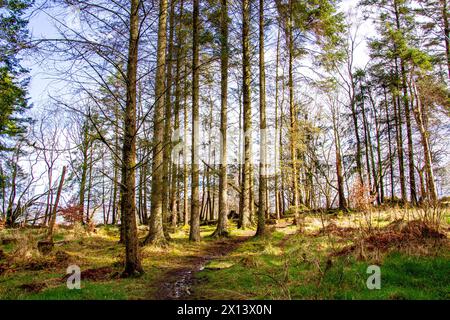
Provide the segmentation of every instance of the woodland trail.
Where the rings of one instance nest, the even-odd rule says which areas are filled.
[[[299,231],[296,229],[287,231],[284,231],[282,232],[286,234],[279,244],[279,247],[284,251],[286,243],[291,239],[293,235],[294,235]],[[278,230],[282,230],[294,225],[294,224],[293,220],[292,222],[283,221],[283,222],[280,223],[280,222],[275,225],[275,229]]]
[[[250,238],[250,236],[241,236],[228,239],[219,239],[213,242],[202,251],[200,255],[186,257],[185,267],[170,270],[164,274],[160,281],[158,281],[156,293],[154,295],[154,299],[159,300],[184,300],[193,299],[193,286],[195,286],[196,281],[195,274],[203,269],[207,263],[230,253],[236,249],[244,242]]]
[[[153,299],[160,300],[182,300],[195,299],[194,291],[197,280],[195,276],[199,271],[203,270],[208,263],[214,260],[227,255],[235,250],[244,242],[251,238],[251,235],[245,236],[236,236],[232,238],[218,239],[210,244],[198,255],[185,257],[184,267],[172,269],[166,272],[157,284],[157,289]],[[277,223],[271,231],[285,229],[293,224],[285,221],[281,223]],[[295,232],[285,232],[286,235],[282,242],[286,242]]]

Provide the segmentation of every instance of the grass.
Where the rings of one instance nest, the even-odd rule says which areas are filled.
[[[34,259],[48,259],[38,255],[35,247],[24,248],[34,258],[29,258],[26,251],[20,259],[15,260],[12,268],[0,277],[0,299],[41,299],[45,300],[62,299],[66,300],[77,299],[137,299],[151,296],[153,288],[147,284],[154,282],[155,278],[164,270],[155,268],[149,259],[143,259],[144,268],[148,271],[140,279],[114,279],[102,281],[94,281],[82,280],[81,290],[68,290],[64,278],[66,274],[66,269],[69,264],[75,264],[80,266],[81,270],[94,269],[111,265],[114,271],[120,272],[123,258],[124,247],[118,244],[118,229],[114,227],[101,227],[97,233],[88,236],[79,228],[72,230],[59,229],[55,236],[55,241],[64,241],[63,245],[57,245],[55,251],[65,251],[70,257],[69,262],[40,270],[27,270],[22,266]],[[27,237],[33,239],[33,244],[42,237],[45,231],[38,229],[26,229],[21,231],[21,237]],[[43,290],[39,292],[28,291],[21,288],[22,285],[38,283],[45,285]],[[13,255],[19,244],[9,244],[1,248],[8,253]],[[18,233],[10,230],[3,230],[8,233]]]
[[[113,272],[121,273],[124,256],[124,246],[119,244],[119,231],[117,227],[111,226],[104,226],[97,228],[97,232],[89,235],[79,226],[70,231],[59,227],[56,232],[54,239],[57,244],[51,257],[41,256],[36,248],[37,242],[45,236],[45,229],[6,229],[0,231],[0,238],[13,238],[17,239],[16,243],[0,244],[0,249],[13,258],[13,262],[0,277],[0,300],[7,299],[65,300],[80,299],[102,300],[127,299],[149,299],[153,298],[157,283],[164,273],[174,268],[185,267],[186,258],[202,254],[206,247],[214,240],[208,236],[215,230],[215,226],[201,226],[202,243],[188,243],[189,227],[181,227],[176,232],[171,234],[172,240],[168,248],[161,248],[149,246],[143,247],[141,251],[142,263],[145,273],[142,277],[131,279],[121,279],[116,277],[110,280],[92,281],[82,279],[81,290],[68,290],[64,278],[68,264],[77,264],[82,270],[106,267],[111,267]],[[42,270],[27,270],[27,266],[31,262],[38,264],[56,260],[53,254],[57,251],[63,251],[69,255],[69,261],[50,267],[42,267]],[[38,292],[28,291],[21,286],[30,284],[43,284],[44,288]],[[247,233],[232,226],[232,235],[241,235]],[[147,232],[147,227],[139,227],[139,235],[142,240]]]
[[[305,227],[303,233],[298,233],[295,227],[281,220],[278,227],[262,237],[254,237],[244,242],[234,251],[227,255],[211,261],[195,276],[200,280],[193,290],[193,298],[198,299],[450,299],[450,254],[448,245],[432,250],[402,251],[392,250],[379,257],[373,257],[363,260],[354,255],[332,256],[332,253],[354,242],[354,238],[318,233],[324,224],[333,223],[342,228],[359,226],[362,218],[355,213],[348,215],[339,213],[331,216],[305,215]],[[189,227],[182,227],[171,234],[172,240],[168,249],[148,246],[141,249],[142,263],[145,273],[141,278],[125,279],[115,278],[98,281],[82,280],[81,290],[68,290],[64,278],[68,264],[78,264],[82,270],[110,267],[113,272],[120,273],[123,267],[124,247],[118,243],[119,231],[117,227],[103,226],[89,236],[80,226],[71,230],[56,228],[55,241],[59,242],[54,251],[63,251],[69,255],[69,262],[52,264],[49,268],[45,263],[56,260],[54,256],[44,257],[37,252],[36,244],[45,234],[45,229],[0,230],[0,238],[14,238],[18,241],[0,247],[12,260],[7,270],[0,277],[0,299],[34,299],[38,300],[107,299],[153,299],[159,281],[168,270],[185,267],[190,257],[203,255],[207,247],[216,240],[209,237],[215,226],[201,226],[202,243],[187,242]],[[367,267],[375,263],[381,267],[381,290],[370,290],[366,288]],[[377,212],[372,215],[372,225],[382,227],[397,219],[403,213],[394,209],[390,211]],[[241,231],[232,225],[231,236],[253,235],[253,230]],[[147,233],[146,227],[139,227],[139,235],[142,239]],[[36,284],[43,286],[40,290],[31,290],[25,286]],[[449,221],[449,215],[447,211],[443,221]],[[34,262],[33,271],[29,267],[30,262]],[[449,230],[445,222],[443,229]]]
[[[306,262],[301,255],[285,254],[269,254],[265,251],[258,253],[251,251],[253,268],[248,267],[249,261],[239,257],[248,253],[244,249],[232,258],[235,262],[231,268],[203,271],[197,276],[204,279],[196,290],[204,295],[198,298],[207,297],[214,299],[235,299],[239,297],[243,299],[391,299],[450,299],[450,261],[448,257],[412,257],[405,254],[393,253],[385,257],[381,266],[381,290],[369,290],[366,286],[368,262],[357,261],[353,258],[341,258],[334,260],[329,270],[322,274],[319,269],[325,270],[327,262],[319,260],[316,264]],[[287,288],[282,288],[284,282]],[[289,248],[294,245],[290,243]]]
[[[232,267],[212,270],[205,269],[196,276],[202,280],[196,290],[196,298],[221,299],[450,299],[450,254],[448,244],[439,249],[429,251],[424,254],[392,250],[383,255],[378,259],[360,260],[352,255],[334,257],[329,254],[353,242],[352,241],[331,235],[318,236],[313,234],[320,228],[321,223],[317,217],[306,217],[306,232],[290,234],[289,230],[276,231],[265,237],[250,240],[229,256],[223,259],[222,263],[229,263]],[[366,285],[368,276],[367,267],[374,264],[379,265],[381,269],[381,289],[369,290]],[[383,215],[374,215],[374,220],[380,222],[380,226],[385,226],[392,220]],[[333,223],[344,225],[348,223],[349,217],[333,217]]]

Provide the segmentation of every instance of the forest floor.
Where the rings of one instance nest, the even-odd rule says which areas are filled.
[[[188,228],[184,227],[172,234],[172,240],[168,248],[145,247],[141,249],[142,261],[145,274],[139,278],[123,279],[118,276],[123,268],[124,246],[118,244],[118,227],[106,226],[98,227],[94,233],[88,234],[80,225],[72,229],[57,228],[55,236],[56,246],[51,254],[41,255],[35,245],[45,234],[45,229],[33,228],[0,230],[0,299],[450,299],[450,211],[439,212],[443,219],[438,229],[429,228],[417,220],[420,212],[390,209],[372,212],[370,216],[359,213],[345,214],[303,214],[303,229],[300,233],[293,224],[292,218],[281,219],[276,225],[269,225],[267,235],[253,238],[254,230],[239,230],[231,223],[231,238],[213,239],[208,237],[214,230],[215,226],[202,226],[201,233],[203,238],[200,243],[189,243],[188,238]],[[69,290],[66,285],[66,268],[75,264],[81,268],[81,290]],[[378,265],[381,269],[381,290],[369,290],[366,285],[368,265]],[[140,237],[145,237],[147,227],[143,226],[138,228]]]

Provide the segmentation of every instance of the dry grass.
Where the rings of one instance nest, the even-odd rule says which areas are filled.
[[[327,235],[334,249],[332,256],[354,255],[361,260],[381,260],[383,256],[394,250],[404,252],[408,254],[431,255],[443,248],[449,248],[448,232],[449,228],[444,218],[448,213],[445,208],[424,206],[417,208],[394,208],[383,211],[377,208],[367,207],[361,212],[348,217],[341,217],[328,219],[322,228],[312,234],[317,237]],[[336,248],[335,244],[339,242],[349,242],[349,244]]]

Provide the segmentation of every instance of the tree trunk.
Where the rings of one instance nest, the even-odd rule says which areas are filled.
[[[250,59],[250,46],[249,39],[250,17],[250,7],[249,0],[242,0],[242,17],[243,21],[242,32],[243,60],[242,67],[243,65],[243,119],[244,141],[244,166],[242,175],[241,200],[242,208],[238,227],[244,229],[250,226],[250,218],[251,208],[250,204],[251,198],[250,192],[251,184],[251,122],[251,101],[250,84],[251,80]]]
[[[163,227],[165,236],[169,241],[170,237],[166,227],[166,226],[169,221],[171,213],[170,210],[170,195],[171,187],[170,189],[171,177],[170,171],[171,165],[172,135],[172,91],[173,79],[172,74],[173,64],[172,64],[174,48],[174,28],[175,0],[170,0],[169,23],[169,31],[168,48],[166,64],[166,75],[165,102],[164,132],[163,153],[163,181],[162,190],[163,204],[162,208],[163,222],[164,222]]]
[[[407,133],[408,158],[409,164],[409,173],[410,195],[410,200],[413,205],[417,204],[417,199],[415,178],[414,157],[412,134],[411,119],[408,92],[406,77],[406,71],[404,59],[401,57],[399,57],[400,63],[400,69],[401,83],[403,94],[403,101],[405,113],[405,118]],[[398,9],[398,6],[396,1],[393,2],[396,22],[396,28],[398,32],[403,32],[400,23],[400,13]]]
[[[79,194],[79,198],[80,216],[84,217],[84,212],[85,196],[87,176],[88,166],[88,157],[89,141],[88,124],[86,119],[83,125],[83,136],[82,147],[82,156],[83,156],[81,168],[81,177]],[[82,222],[84,223],[84,219],[82,217]]]
[[[266,112],[265,89],[265,72],[264,49],[264,0],[260,0],[259,3],[259,77],[260,99],[260,154],[259,177],[259,198],[258,215],[256,236],[260,236],[263,235],[265,231],[265,220],[267,212],[267,200],[266,196],[267,190],[267,141]]]
[[[189,223],[189,218],[188,187],[189,180],[188,159],[188,145],[187,147],[188,132],[187,128],[188,124],[187,97],[188,85],[187,77],[185,77],[184,88],[184,102],[183,106],[184,112],[184,135],[183,144],[184,142],[183,149],[183,190],[183,213],[184,217],[183,221],[185,226]],[[185,65],[185,76],[187,73],[187,62]]]
[[[176,62],[175,89],[174,123],[174,141],[177,148],[180,141],[179,129],[180,127],[180,118],[179,120],[180,112],[181,86],[180,76],[181,78],[182,56],[183,51],[182,47],[184,44],[184,40],[181,33],[183,10],[184,1],[181,0],[180,5],[180,16],[179,21],[177,25],[177,36],[178,40],[176,54],[177,55]],[[171,198],[170,205],[172,217],[171,221],[172,225],[172,229],[176,229],[178,222],[178,208],[177,204],[179,200],[178,197],[179,193],[178,190],[178,186],[179,178],[178,173],[179,163],[175,164],[175,162],[172,166],[172,179]],[[173,161],[177,161],[179,154],[172,153]],[[178,151],[178,148],[174,149]]]
[[[62,170],[62,172],[60,182],[58,188],[57,193],[50,220],[49,227],[47,235],[47,240],[51,242],[53,241],[52,239],[53,237],[54,229],[56,221],[57,211],[63,185],[66,172],[66,166],[64,166]]]
[[[275,69],[276,67],[275,86],[275,139],[274,158],[275,164],[274,173],[275,171],[274,178],[274,184],[275,206],[275,211],[277,221],[281,218],[280,210],[281,212],[281,207],[279,191],[278,182],[279,184],[279,179],[278,175],[279,165],[278,161],[280,157],[281,151],[281,144],[278,143],[278,138],[277,136],[279,128],[278,119],[278,102],[279,96],[278,98],[279,84],[279,65],[280,33],[280,25],[278,25],[277,37],[276,60],[276,64]]]
[[[90,219],[91,217],[90,216],[92,188],[92,179],[93,159],[93,146],[91,146],[89,154],[89,175],[87,192],[87,199],[86,218],[86,222],[87,226],[89,226],[91,222]]]
[[[289,78],[288,82],[289,92],[290,125],[290,148],[292,167],[292,184],[293,200],[292,204],[294,208],[294,214],[296,225],[300,228],[300,219],[298,210],[299,208],[299,199],[297,164],[297,143],[296,145],[297,137],[297,115],[294,98],[293,68],[293,49],[294,51],[293,42],[293,26],[292,1],[294,0],[289,0],[289,13],[288,30],[289,64]]]
[[[415,100],[416,104],[414,112],[415,118],[420,132],[423,149],[425,161],[425,168],[427,179],[428,194],[432,203],[437,203],[437,193],[434,178],[432,159],[429,141],[429,133],[424,124],[424,117],[422,105],[414,83],[413,82],[414,88]]]
[[[412,131],[410,110],[408,94],[406,83],[406,73],[403,60],[401,59],[402,86],[403,88],[403,99],[405,110],[405,116],[407,131],[408,158],[409,162],[409,173],[410,195],[411,204],[416,205],[417,203],[417,197],[415,177],[414,152],[413,148]]]
[[[379,195],[379,204],[383,203],[384,201],[384,181],[382,164],[381,147],[381,136],[379,124],[379,121],[377,113],[377,109],[375,104],[373,104],[373,109],[375,121],[375,126],[377,145],[377,163],[378,175]]]
[[[192,165],[191,198],[191,210],[190,233],[189,237],[190,241],[197,242],[201,240],[200,233],[200,214],[199,191],[199,149],[200,145],[199,100],[199,71],[198,67],[199,63],[199,0],[194,0],[193,5],[193,49],[192,72],[192,126],[193,124],[192,133]]]
[[[384,101],[386,120],[387,127],[388,143],[389,164],[390,168],[390,182],[391,196],[391,200],[393,200],[395,195],[394,182],[394,175],[393,162],[394,162],[392,149],[391,130],[391,126],[388,108],[388,103],[387,96],[386,87],[383,88],[384,92],[384,97],[385,101]]]
[[[355,99],[355,94],[356,86],[352,72],[349,67],[349,74],[351,82],[350,93],[350,101],[352,118],[353,122],[354,130],[356,141],[356,165],[360,184],[364,184],[362,169],[361,151],[362,149],[361,144],[361,140],[359,132],[358,116],[357,109],[357,105]]]
[[[403,146],[403,138],[401,118],[401,114],[400,110],[398,106],[397,94],[393,94],[394,118],[396,130],[397,147],[397,151],[399,170],[400,176],[401,198],[403,203],[406,203],[407,200],[406,195],[406,189],[404,169]]]
[[[152,174],[151,205],[151,213],[149,221],[149,233],[144,242],[145,244],[166,245],[166,240],[163,228],[163,176],[163,172],[164,116],[165,73],[166,57],[166,31],[167,9],[167,0],[160,0],[159,16],[157,58],[157,65],[155,83],[155,97],[156,101],[154,106],[153,151]]]
[[[218,222],[217,227],[212,236],[228,236],[228,188],[227,165],[227,118],[228,74],[228,0],[221,0],[221,80],[221,105],[220,128],[220,154],[219,177],[219,203]]]
[[[344,179],[342,169],[342,165],[341,150],[338,123],[334,109],[332,112],[333,122],[333,127],[335,143],[336,163],[336,172],[338,184],[338,190],[339,210],[347,210],[347,202],[345,197],[344,186]]]
[[[447,0],[440,0],[441,5],[442,9],[442,19],[443,23],[444,39],[446,51],[448,74],[448,76],[450,81],[450,30],[448,18]]]
[[[125,277],[132,276],[143,273],[138,250],[138,239],[137,235],[135,193],[136,183],[136,174],[135,170],[136,164],[136,97],[137,75],[138,50],[139,38],[139,0],[132,0],[130,14],[130,30],[129,49],[127,67],[127,90],[126,101],[122,158],[121,209],[122,216],[123,214],[125,247],[126,247],[125,258],[125,269],[122,275]]]
[[[15,223],[15,218],[13,212],[13,206],[15,201],[17,190],[17,180],[18,168],[18,164],[20,149],[20,145],[18,145],[17,147],[16,145],[16,150],[14,156],[12,177],[11,178],[11,191],[9,196],[8,205],[6,211],[6,226],[9,227],[13,227]],[[49,185],[49,190],[51,187],[51,185]],[[47,203],[47,208],[49,208],[49,206]]]
[[[115,225],[118,214],[118,205],[117,196],[119,185],[118,180],[119,182],[119,162],[117,158],[118,157],[114,157],[114,168],[113,189],[113,197],[112,220],[112,224]],[[115,110],[115,117],[116,121],[114,133],[115,137],[115,141],[114,145],[116,154],[119,154],[119,127],[120,123],[119,114],[119,107],[116,105],[114,106]]]

